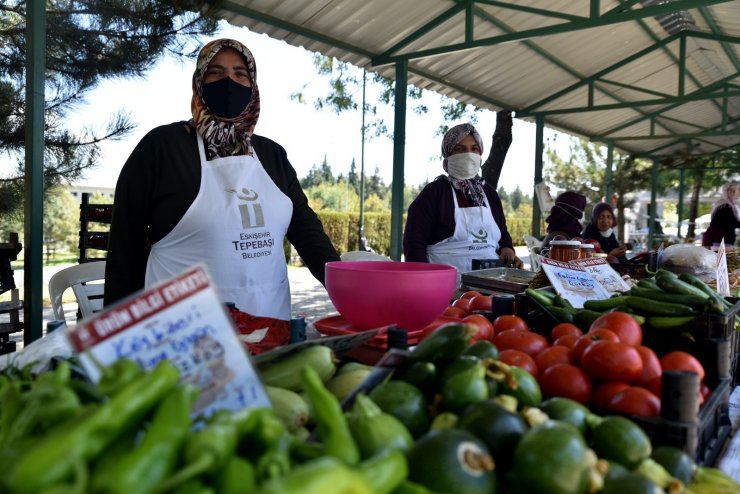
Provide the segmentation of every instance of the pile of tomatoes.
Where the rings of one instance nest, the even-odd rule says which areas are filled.
[[[525,320],[515,315],[501,315],[491,323],[485,316],[471,313],[476,310],[490,310],[491,297],[475,292],[466,292],[444,313],[449,317],[474,318],[481,328],[476,339],[488,339],[498,348],[500,361],[525,369],[538,380],[544,397],[567,397],[599,411],[644,416],[660,416],[661,375],[664,371],[679,370],[694,372],[700,376],[700,404],[708,397],[710,390],[703,382],[705,373],[702,364],[688,352],[676,351],[658,357],[654,351],[642,344],[642,329],[635,319],[623,312],[609,312],[596,319],[585,333],[578,326],[568,323],[561,323],[553,327],[547,336],[530,330]],[[489,326],[477,320],[479,315]],[[465,310],[464,314],[453,309]]]

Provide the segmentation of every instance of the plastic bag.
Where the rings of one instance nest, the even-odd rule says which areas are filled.
[[[674,244],[660,250],[658,254],[658,268],[662,268],[677,273],[688,273],[693,274],[703,279],[714,279],[716,272],[716,254],[710,250],[703,247],[690,244]]]

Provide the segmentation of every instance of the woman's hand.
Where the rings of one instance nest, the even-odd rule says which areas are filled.
[[[517,257],[515,252],[513,249],[506,247],[508,248],[502,248],[499,255],[500,259],[504,261],[504,267],[511,267],[519,269],[523,268],[523,264],[522,260]]]
[[[616,257],[622,258],[626,256],[627,247],[628,246],[625,245],[618,247],[611,250],[608,254],[608,255]]]

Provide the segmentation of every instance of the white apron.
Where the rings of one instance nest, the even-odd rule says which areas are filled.
[[[484,193],[485,207],[476,207],[460,208],[457,199],[455,188],[450,184],[452,188],[455,211],[455,230],[452,236],[437,243],[427,247],[427,256],[430,263],[435,263],[451,265],[457,269],[459,282],[461,272],[472,271],[472,259],[499,259],[497,251],[501,236],[501,231],[494,219],[487,198]]]
[[[255,316],[266,317],[287,321],[291,318],[290,293],[283,243],[292,215],[292,202],[275,184],[262,166],[257,156],[235,156],[206,160],[203,142],[199,134],[197,139],[201,165],[201,179],[198,195],[176,226],[163,238],[152,246],[147,265],[145,283],[147,288],[162,280],[179,274],[197,263],[205,263],[223,302],[234,302],[239,310]]]

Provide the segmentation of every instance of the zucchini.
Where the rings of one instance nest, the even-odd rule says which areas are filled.
[[[580,323],[589,327],[596,319],[602,315],[602,313],[597,311],[586,309],[582,309],[574,313],[575,322]]]
[[[555,295],[554,293],[543,290],[528,288],[525,291],[526,295],[537,302],[537,303],[543,307],[548,308],[554,305]]]
[[[333,376],[336,371],[336,358],[333,352],[329,347],[322,345],[315,345],[306,348],[283,359],[260,368],[259,372],[263,383],[269,386],[288,389],[292,391],[300,391],[304,389],[302,374],[304,367],[309,366],[315,370],[324,382]]]
[[[709,296],[709,301],[705,309],[709,312],[722,313],[730,309],[732,305],[725,298],[720,295],[700,279],[692,274],[686,273],[682,273],[679,277],[680,280],[684,281],[697,288]]]
[[[682,316],[691,315],[695,313],[694,309],[690,306],[677,303],[663,302],[646,298],[634,296],[627,296],[626,305],[640,313],[647,314],[665,316]]]
[[[458,356],[470,345],[472,338],[478,330],[477,326],[465,323],[448,323],[439,327],[427,337],[421,340],[409,354],[409,358],[416,361],[428,361],[436,364],[441,361],[450,361],[454,359]]]
[[[696,318],[696,316],[649,316],[646,320],[648,326],[655,329],[672,329],[681,328],[693,322]]]
[[[650,440],[643,430],[631,420],[625,417],[612,415],[602,418],[590,417],[592,427],[591,432],[591,445],[598,457],[616,462],[631,470],[635,468],[645,459],[651,456],[652,448]]]
[[[557,319],[558,321],[563,322],[574,323],[574,311],[561,307],[555,306],[551,306],[547,307],[547,311]]]
[[[275,412],[285,425],[289,432],[293,432],[297,431],[308,423],[310,417],[310,413],[307,402],[295,392],[287,389],[265,385],[264,388]]]

